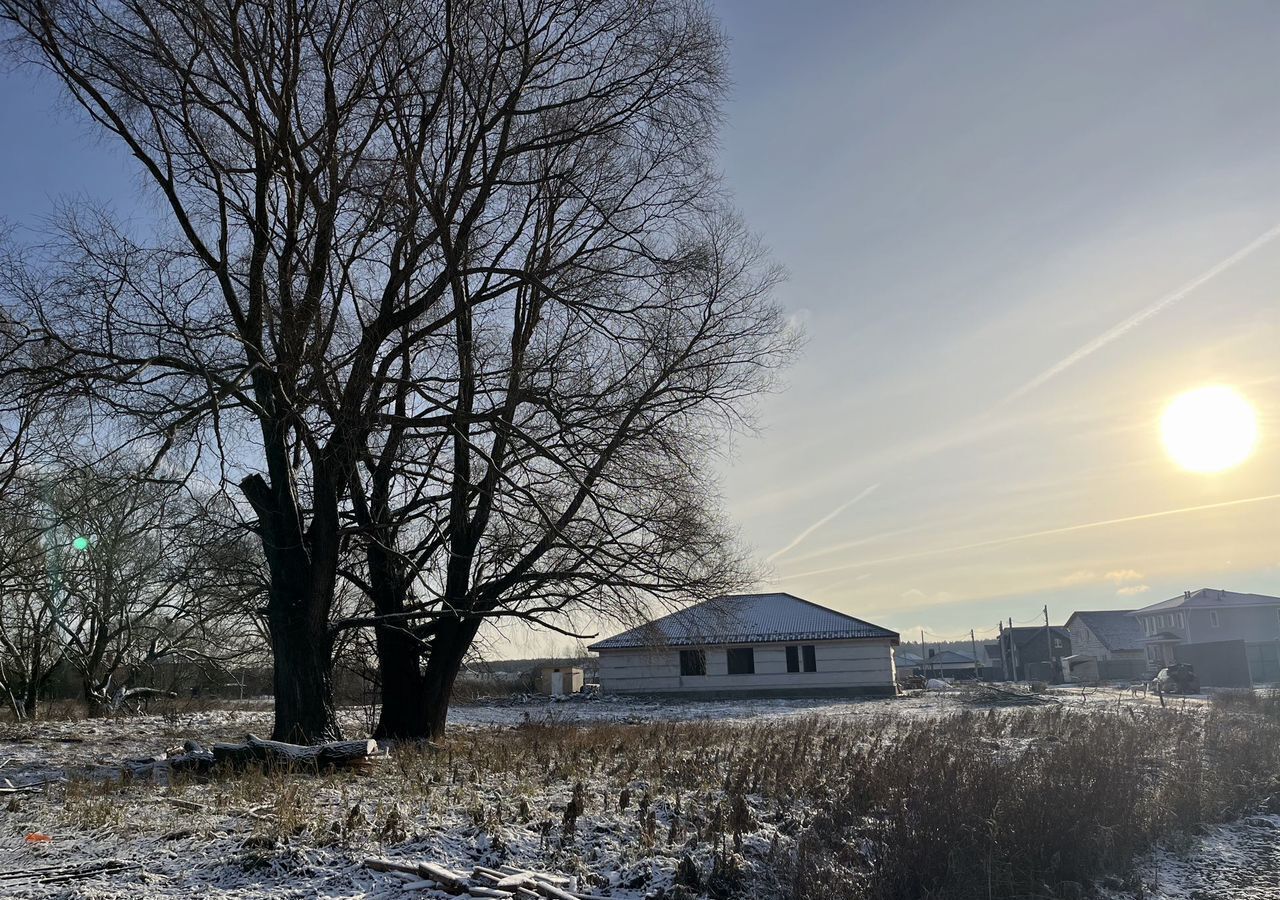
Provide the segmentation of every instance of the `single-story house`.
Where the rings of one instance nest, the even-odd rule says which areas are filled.
[[[599,655],[599,684],[603,693],[687,695],[814,696],[894,695],[896,687],[893,648],[899,641],[898,633],[783,592],[722,596],[670,614],[588,647]]]
[[[921,656],[917,653],[900,646],[893,652],[896,669],[900,672],[910,672],[921,667],[923,660]]]
[[[980,674],[977,661],[970,655],[950,650],[934,651],[930,649],[929,656],[919,664],[925,675],[929,677],[973,679]]]

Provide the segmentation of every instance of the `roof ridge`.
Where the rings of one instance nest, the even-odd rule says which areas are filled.
[[[898,639],[897,633],[859,618],[783,591],[719,595],[673,611],[590,645],[589,650],[629,647],[731,643],[764,643],[794,640],[817,640]]]

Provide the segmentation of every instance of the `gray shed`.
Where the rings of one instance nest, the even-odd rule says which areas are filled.
[[[543,666],[536,669],[534,673],[534,688],[537,693],[555,696],[577,693],[582,690],[584,682],[584,670],[578,667],[560,666]]]

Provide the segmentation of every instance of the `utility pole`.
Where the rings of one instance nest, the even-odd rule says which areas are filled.
[[[971,645],[974,662],[974,666],[975,682],[979,680],[979,663],[976,645],[976,637],[973,629],[971,629]]]
[[[1010,654],[1013,672],[1013,680],[1018,680],[1019,671],[1019,662],[1016,639],[1016,635],[1014,631],[1012,618],[1009,616]]]
[[[1048,668],[1047,682],[1054,683],[1052,644],[1052,637],[1047,610],[1047,603],[1043,609],[1045,625],[1046,649]]]
[[[1009,675],[1009,669],[1005,644],[1004,624],[1002,620],[998,622],[999,638],[999,643],[1001,655],[1001,663],[1004,679],[1006,682],[1010,680]]]
[[[929,670],[925,645],[925,636],[924,629],[921,627],[921,660],[922,672],[927,682],[929,676]]]

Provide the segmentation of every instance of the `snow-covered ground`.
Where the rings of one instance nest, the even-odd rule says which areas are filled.
[[[110,898],[447,897],[359,865],[369,854],[428,861],[461,868],[502,863],[577,876],[582,891],[627,900],[660,895],[672,885],[681,845],[666,834],[677,817],[682,828],[711,820],[719,789],[714,784],[684,797],[685,809],[673,818],[672,798],[644,780],[598,780],[585,785],[586,808],[569,840],[562,835],[573,783],[572,760],[555,761],[556,772],[504,770],[479,778],[461,750],[430,751],[413,764],[385,758],[371,775],[244,777],[169,785],[104,777],[130,758],[153,756],[192,737],[204,743],[270,731],[270,710],[260,707],[129,718],[0,726],[0,787],[48,783],[39,791],[0,795],[0,896]],[[615,724],[709,720],[752,725],[809,716],[872,724],[890,717],[938,717],[973,708],[957,693],[926,693],[904,698],[865,701],[763,700],[665,702],[619,698],[523,698],[455,707],[449,723],[470,752],[499,751],[525,738],[527,724]],[[1209,830],[1179,853],[1167,848],[1151,855],[1141,872],[1147,900],[1208,900],[1221,897],[1280,898],[1280,816],[1258,816]],[[789,827],[760,808],[740,854],[751,869],[752,897],[768,889],[770,848]],[[1064,690],[1052,695],[1062,703],[1088,710],[1159,702],[1123,692]],[[119,861],[115,871],[44,884],[34,878],[75,874],[73,867]],[[363,710],[344,713],[349,734],[359,734],[368,717]],[[653,789],[654,827],[644,835],[642,803]]]
[[[1228,824],[1208,828],[1205,834],[1175,848],[1163,848],[1151,853],[1138,869],[1141,891],[1109,893],[1111,900],[1275,900],[1280,897],[1280,815],[1257,814]]]
[[[598,696],[580,695],[557,698],[526,696],[474,705],[456,706],[449,711],[450,725],[507,727],[528,724],[566,724],[671,722],[706,720],[733,722],[811,715],[871,719],[887,715],[937,715],[959,709],[956,698],[941,694],[920,694],[912,697],[856,700],[822,699],[774,699],[752,698],[713,700],[663,700],[602,695]]]

